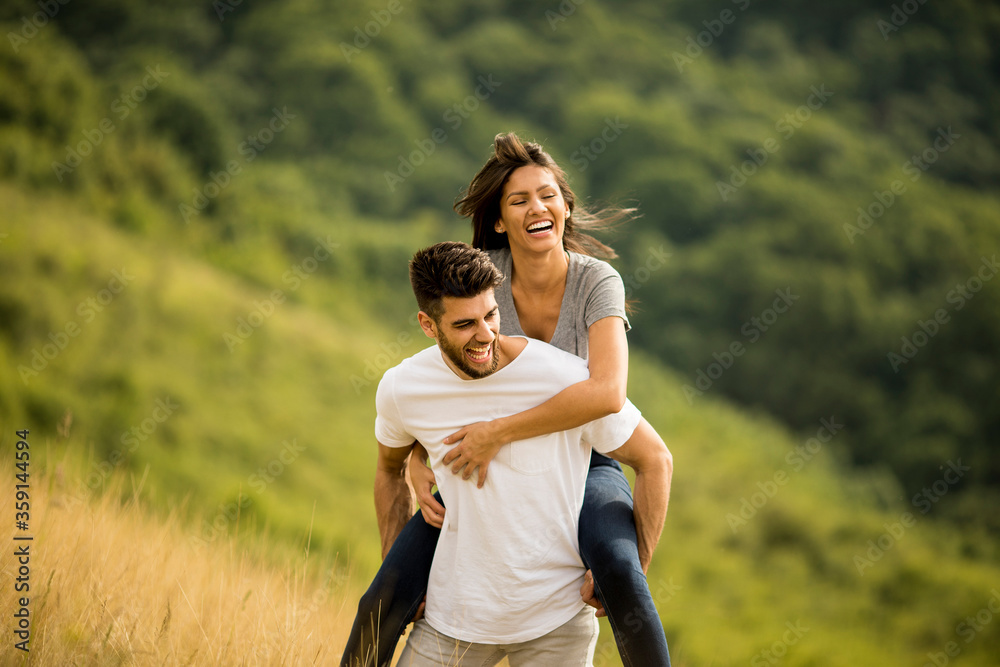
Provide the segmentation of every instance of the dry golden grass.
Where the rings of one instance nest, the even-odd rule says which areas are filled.
[[[331,562],[321,563],[305,549],[282,566],[239,547],[232,538],[197,547],[175,515],[158,518],[143,508],[136,492],[123,503],[121,490],[131,490],[132,482],[119,478],[105,494],[79,503],[58,472],[51,478],[31,477],[31,516],[29,533],[14,531],[14,475],[0,487],[0,506],[8,508],[1,533],[6,544],[0,557],[0,607],[4,616],[0,662],[4,665],[197,665],[284,666],[337,664],[348,634],[359,594],[342,568]],[[31,638],[29,654],[14,648],[12,611],[16,606],[15,580],[19,565],[15,557],[14,534],[31,534],[30,588]]]

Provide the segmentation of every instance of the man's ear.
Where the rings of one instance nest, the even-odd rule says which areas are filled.
[[[433,319],[423,311],[418,311],[418,320],[421,327],[426,336],[433,339],[437,339],[437,326]]]

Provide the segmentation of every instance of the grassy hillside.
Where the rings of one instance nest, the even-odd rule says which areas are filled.
[[[374,452],[371,431],[375,383],[365,379],[425,344],[414,329],[395,328],[405,314],[382,320],[349,281],[317,271],[295,291],[283,281],[250,280],[75,210],[69,197],[31,205],[22,192],[0,189],[13,223],[4,241],[0,303],[16,324],[0,342],[8,380],[2,391],[3,457],[12,457],[13,429],[27,427],[41,434],[34,439],[35,463],[51,479],[62,464],[61,501],[80,517],[101,497],[132,497],[110,482],[119,472],[143,479],[139,496],[184,537],[191,562],[202,562],[222,544],[274,550],[269,562],[282,573],[286,545],[301,549],[307,534],[317,556],[352,570],[355,584],[366,582],[378,565],[378,541],[371,501]],[[990,664],[1000,648],[1000,624],[984,624],[970,636],[965,618],[985,608],[1000,577],[996,551],[984,535],[955,531],[930,520],[949,501],[950,482],[933,488],[933,504],[912,499],[921,490],[900,488],[890,477],[850,475],[837,465],[831,444],[852,427],[837,415],[815,414],[816,441],[801,440],[765,416],[746,414],[709,395],[689,406],[681,378],[638,351],[633,353],[630,395],[666,439],[676,458],[675,486],[667,526],[649,578],[678,665],[767,664],[764,651],[785,652],[784,665],[838,665],[917,663],[955,640],[965,664]],[[101,641],[107,627],[55,619],[51,622],[88,643]],[[599,649],[600,665],[619,664],[606,624]],[[230,351],[224,334],[236,332],[243,317],[253,332]],[[341,317],[327,315],[314,289],[339,300]],[[400,252],[427,242],[416,232],[392,243]],[[36,349],[47,363],[36,374],[24,373]],[[83,565],[66,562],[53,570],[85,578]],[[162,597],[146,601],[153,619],[163,620]],[[278,288],[287,295],[268,315],[266,302]],[[80,328],[56,354],[61,336],[71,322]],[[113,550],[107,561],[128,572],[133,567]],[[267,316],[257,327],[248,319],[255,308]],[[365,238],[344,239],[361,255]],[[35,632],[40,646],[60,634]],[[126,283],[116,295],[115,271]]]
[[[330,545],[346,553],[357,547],[365,559],[379,553],[368,544],[349,540],[357,524],[375,521],[371,503],[357,503],[357,496],[370,494],[370,482],[358,474],[373,462],[371,383],[366,377],[366,364],[382,364],[384,329],[365,316],[360,294],[347,281],[323,280],[324,298],[337,299],[342,317],[336,320],[302,304],[308,291],[319,289],[320,269],[271,283],[256,285],[164,246],[76,212],[68,200],[29,205],[26,196],[8,189],[2,193],[13,227],[4,244],[0,298],[9,335],[0,344],[8,381],[0,392],[5,425],[19,422],[55,435],[54,452],[71,451],[88,466],[88,480],[78,495],[100,490],[107,465],[151,470],[148,493],[166,503],[191,497],[201,511],[210,510],[225,518],[202,526],[198,535],[207,541],[230,532],[232,508],[241,505],[242,514],[280,530],[300,531],[316,510],[316,544]],[[395,333],[388,340],[397,362],[403,352]],[[402,337],[408,353],[418,349],[416,336]],[[332,248],[327,263],[339,262],[337,248]],[[314,248],[299,262],[310,268]]]
[[[941,459],[961,457],[973,466],[957,489],[967,498],[946,507],[949,521],[1000,531],[994,516],[978,510],[1000,499],[1000,456],[993,442],[997,429],[1000,290],[990,263],[1000,240],[996,186],[1000,173],[1000,8],[982,0],[918,4],[911,15],[877,0],[851,0],[817,9],[814,3],[740,0],[558,3],[553,8],[516,0],[479,5],[443,0],[431,6],[366,0],[206,5],[196,0],[100,0],[67,4],[40,30],[27,19],[38,11],[35,0],[11,0],[0,7],[0,25],[11,47],[0,51],[0,178],[39,195],[69,194],[116,224],[267,287],[282,284],[283,271],[306,258],[320,229],[351,249],[318,269],[356,282],[390,319],[409,306],[392,297],[400,256],[386,249],[428,223],[446,229],[437,238],[468,237],[452,223],[449,208],[499,131],[515,130],[542,142],[565,168],[582,201],[631,200],[643,213],[616,242],[629,288],[646,306],[631,341],[693,381],[736,341],[753,349],[711,384],[711,391],[775,415],[804,436],[817,412],[835,410],[853,424],[834,444],[859,468],[887,466],[908,486],[932,484]],[[374,220],[391,241],[358,245],[341,240]],[[766,311],[780,288],[800,297],[791,313],[774,322]],[[325,290],[302,291],[339,318],[341,295]]]
[[[991,606],[1000,584],[998,402],[1000,290],[987,265],[1000,242],[996,185],[1000,169],[1000,9],[988,2],[927,3],[886,33],[893,8],[870,0],[826,4],[731,1],[532,3],[521,2],[402,4],[398,17],[383,0],[267,3],[108,0],[47,4],[59,13],[34,30],[37,0],[10,0],[0,11],[0,318],[0,459],[13,462],[14,429],[30,428],[45,516],[38,525],[43,614],[35,634],[42,659],[181,665],[190,657],[161,629],[168,600],[176,629],[182,612],[174,588],[118,589],[108,570],[131,581],[181,567],[139,549],[169,540],[202,575],[184,588],[222,589],[245,552],[267,581],[294,581],[307,540],[314,558],[353,574],[336,607],[347,608],[378,565],[379,546],[372,503],[374,389],[383,370],[429,343],[416,328],[405,263],[417,247],[470,234],[449,206],[483,160],[494,133],[513,129],[542,142],[565,168],[581,201],[632,199],[643,215],[610,240],[623,256],[616,264],[640,309],[632,319],[630,396],[669,442],[677,463],[673,507],[649,577],[678,665],[768,665],[996,664],[1000,634]],[[210,638],[192,664],[274,662],[277,650],[326,663],[330,646],[272,642],[279,627],[239,615],[245,593],[233,588],[203,602],[226,610],[214,632],[194,613],[183,630]],[[107,552],[99,543],[95,512],[104,512],[123,546]],[[136,597],[138,611],[89,599],[88,581],[119,599]],[[213,641],[244,626],[267,627],[243,644]],[[5,546],[0,596],[11,595],[12,550]],[[598,663],[619,662],[605,624]],[[778,290],[797,295],[787,315],[771,308]],[[85,544],[102,557],[74,560],[64,544]],[[733,363],[724,360],[734,341],[748,349]]]
[[[73,502],[76,469],[60,466],[43,476],[35,476],[32,491],[31,589],[28,593],[32,636],[25,653],[7,644],[0,653],[0,665],[317,665],[334,664],[339,658],[338,645],[345,641],[352,622],[351,600],[355,586],[342,562],[309,551],[307,535],[297,547],[267,545],[265,536],[258,533],[256,547],[244,550],[229,537],[203,550],[189,543],[184,524],[175,513],[165,518],[153,517],[140,499],[143,481],[116,471],[109,479],[113,489],[130,497],[121,505],[113,493],[81,504]],[[19,609],[12,588],[5,580],[0,599],[4,612]],[[0,562],[5,574],[19,568],[13,549],[4,549]],[[5,507],[14,504],[14,490],[5,486],[0,492]],[[14,532],[4,524],[3,539],[6,544]]]

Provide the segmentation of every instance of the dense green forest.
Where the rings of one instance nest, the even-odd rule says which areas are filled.
[[[985,559],[996,556],[1000,495],[998,360],[1000,356],[1000,105],[1000,4],[985,1],[800,3],[747,0],[659,3],[586,0],[411,3],[407,0],[321,2],[5,1],[0,16],[0,349],[2,426],[29,424],[51,440],[52,455],[75,451],[98,491],[104,465],[160,471],[153,493],[168,505],[187,493],[219,508],[195,539],[227,531],[235,505],[291,536],[301,529],[316,497],[270,493],[291,483],[363,498],[369,495],[371,396],[383,370],[422,345],[406,277],[406,259],[422,244],[472,236],[450,207],[488,154],[495,133],[512,130],[542,143],[563,166],[582,201],[636,206],[641,216],[606,236],[635,307],[629,344],[657,378],[633,370],[629,390],[678,457],[716,432],[670,422],[725,413],[726,424],[767,424],[762,434],[725,440],[761,451],[710,450],[727,463],[688,490],[736,494],[716,502],[727,554],[753,545],[755,568],[789,549],[812,555],[801,562],[778,559],[794,582],[818,575],[831,590],[853,590],[822,553],[827,546],[857,554],[870,536],[851,532],[839,508],[823,516],[821,499],[843,502],[850,490],[803,495],[801,511],[786,501],[746,538],[731,516],[777,468],[808,464],[819,445],[782,453],[836,424],[836,436],[821,444],[825,485],[857,484],[865,511],[916,512],[964,535],[935,557]],[[911,614],[885,623],[918,658],[944,643],[965,608],[957,601],[932,623],[915,619],[934,605],[922,596]],[[924,551],[860,599],[899,610],[913,601],[935,558]],[[358,517],[320,507],[319,541],[369,564],[377,555],[377,539],[357,540]],[[267,468],[283,451],[314,464],[277,478]],[[699,575],[692,564],[686,585],[725,577],[729,555]],[[712,659],[704,637],[691,640],[690,657]],[[960,601],[980,604],[971,573]],[[742,602],[755,610],[772,594],[761,593]],[[754,472],[740,483],[739,464]]]
[[[836,414],[848,427],[838,446],[855,465],[887,465],[910,491],[934,480],[943,462],[960,457],[973,467],[963,485],[988,494],[1000,485],[1000,457],[996,454],[998,312],[995,251],[1000,237],[994,189],[1000,174],[1000,95],[996,83],[999,12],[995,3],[905,4],[855,2],[826,6],[742,1],[656,5],[649,3],[439,3],[425,8],[404,3],[158,3],[104,2],[60,5],[50,27],[17,21],[38,10],[32,2],[9,3],[2,120],[3,176],[28,187],[82,193],[93,205],[111,207],[119,225],[198,241],[210,253],[246,248],[219,262],[237,270],[263,261],[256,253],[298,252],[309,216],[379,220],[405,227],[424,216],[454,224],[447,236],[469,235],[449,214],[450,205],[486,154],[493,133],[511,128],[543,142],[567,168],[575,186],[589,201],[633,201],[643,216],[615,238],[623,258],[617,264],[641,306],[632,340],[686,374],[692,402],[709,390],[764,409],[803,430],[822,415]],[[365,268],[390,284],[401,274],[399,255],[371,261]],[[952,515],[974,521],[979,501],[951,505]],[[795,298],[786,315],[769,310],[781,290]]]

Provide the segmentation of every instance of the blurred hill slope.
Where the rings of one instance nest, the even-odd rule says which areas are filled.
[[[469,238],[448,209],[483,159],[495,132],[513,129],[542,142],[563,165],[585,201],[634,199],[644,215],[613,241],[623,255],[617,266],[642,304],[632,341],[683,373],[690,387],[711,371],[710,390],[770,412],[804,435],[818,412],[840,413],[852,430],[836,444],[859,467],[888,465],[909,489],[933,482],[942,461],[961,456],[974,468],[960,485],[966,499],[948,509],[950,519],[999,527],[976,508],[997,501],[1000,459],[995,448],[1000,299],[994,256],[1000,244],[996,187],[1000,173],[999,11],[995,3],[907,4],[905,8],[858,0],[818,9],[809,3],[682,2],[660,7],[641,2],[540,5],[513,0],[476,5],[360,2],[222,3],[101,1],[60,5],[56,17],[32,28],[37,5],[28,1],[8,2],[0,13],[11,48],[0,53],[0,177],[41,193],[53,188],[79,195],[85,207],[153,240],[170,239],[198,257],[257,282],[275,283],[291,263],[301,261],[316,236],[378,221],[393,229],[439,230],[439,238]],[[402,265],[377,245],[363,254],[346,253],[367,279],[397,285]],[[787,316],[767,312],[779,289],[798,298]],[[747,350],[729,369],[713,365],[735,342]],[[390,299],[380,305],[403,327],[406,302]],[[368,290],[369,299],[380,299],[394,288]]]
[[[26,324],[12,335],[51,359],[17,391],[19,379],[10,374],[0,401],[4,415],[4,450],[12,450],[11,428],[32,427],[36,472],[68,460],[62,503],[76,513],[116,489],[113,481],[129,471],[144,478],[143,495],[161,513],[179,520],[190,547],[198,555],[227,540],[251,549],[263,529],[272,543],[300,544],[308,533],[314,550],[345,562],[363,583],[377,568],[379,548],[371,500],[374,448],[371,434],[375,383],[366,379],[424,344],[415,330],[393,330],[365,311],[351,285],[315,274],[324,291],[336,291],[344,303],[343,317],[332,318],[284,285],[288,297],[263,316],[275,287],[258,285],[74,211],[72,199],[53,198],[41,205],[6,187],[0,193],[17,223],[6,240],[0,302]],[[768,418],[746,414],[713,397],[688,406],[681,378],[641,352],[633,353],[630,395],[667,440],[675,456],[677,472],[667,530],[650,571],[650,583],[679,664],[728,664],[757,657],[785,641],[789,622],[800,634],[786,648],[788,664],[889,664],[903,656],[914,661],[963,637],[958,626],[990,601],[990,581],[997,579],[996,548],[984,533],[952,530],[929,519],[954,498],[947,467],[929,498],[912,499],[891,478],[850,475],[836,461],[833,444],[847,432],[836,415],[816,414],[813,440],[798,439]],[[988,664],[1000,644],[1000,626],[984,625],[962,652],[968,664]],[[236,331],[241,317],[252,327],[256,311],[265,319],[230,353],[223,335]],[[1,358],[11,371],[22,373],[27,355],[4,339]],[[607,625],[600,646],[600,664],[619,664]],[[72,320],[81,329],[58,352],[60,335]],[[115,290],[107,266],[128,282],[113,298],[101,294]],[[14,285],[32,285],[30,295]]]
[[[585,200],[635,198],[644,216],[610,239],[623,255],[615,263],[641,308],[633,318],[630,396],[665,437],[677,458],[677,482],[667,531],[649,577],[679,665],[761,661],[793,627],[810,629],[786,648],[793,664],[885,664],[924,660],[956,641],[966,662],[987,664],[1000,649],[996,624],[967,625],[991,598],[997,560],[995,498],[1000,465],[995,445],[1000,291],[985,267],[998,246],[997,9],[989,3],[925,4],[896,31],[879,32],[893,9],[862,1],[820,8],[794,3],[566,4],[546,9],[524,2],[409,4],[291,2],[209,6],[198,2],[61,4],[58,15],[28,36],[34,2],[6,3],[0,15],[11,48],[0,49],[0,417],[4,450],[13,428],[31,427],[46,466],[68,454],[79,466],[70,502],[101,494],[115,469],[149,474],[144,494],[162,513],[177,509],[196,547],[236,534],[247,521],[292,544],[312,525],[316,548],[345,555],[364,579],[378,564],[371,496],[373,389],[383,370],[427,344],[414,324],[405,263],[415,249],[438,240],[470,238],[448,207],[484,159],[494,133],[511,128],[546,144]],[[606,665],[617,662],[606,626],[599,651]],[[843,426],[829,442],[816,441],[823,420]]]

